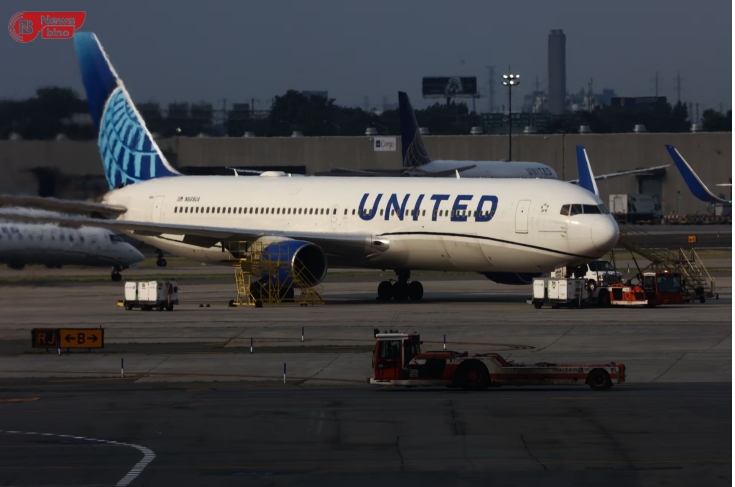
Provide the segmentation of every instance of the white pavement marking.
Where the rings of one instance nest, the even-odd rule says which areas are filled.
[[[110,440],[103,440],[70,435],[45,433],[27,432],[0,430],[0,433],[15,434],[37,435],[50,436],[55,436],[63,438],[69,438],[113,445],[125,446],[138,449],[144,456],[115,486],[127,486],[143,471],[145,467],[155,459],[155,453],[147,448],[139,445],[119,442]]]

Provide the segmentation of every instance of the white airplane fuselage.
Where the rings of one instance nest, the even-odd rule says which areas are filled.
[[[0,262],[18,268],[31,264],[42,264],[52,267],[66,265],[109,266],[125,268],[143,260],[144,256],[134,247],[109,230],[88,227],[74,228],[66,228],[51,224],[0,223]]]
[[[125,206],[129,210],[119,219],[132,221],[231,229],[256,229],[264,236],[294,232],[366,235],[363,251],[354,253],[357,257],[329,256],[329,266],[384,269],[451,270],[486,272],[544,272],[563,265],[592,261],[610,251],[619,236],[617,224],[596,196],[572,184],[546,179],[475,179],[383,178],[182,176],[158,178],[129,185],[109,192],[105,197],[105,203]],[[130,234],[136,238],[169,252],[201,262],[222,263],[229,257],[221,245],[201,246],[184,243],[181,235]],[[560,210],[564,204],[581,204],[603,209],[597,214],[561,215]]]
[[[462,170],[459,175],[463,178],[507,178],[558,179],[558,176],[554,169],[542,163],[517,161],[518,162],[494,161],[470,161],[448,160],[433,160],[419,167],[420,169],[427,172],[439,172],[455,170],[470,166],[476,166],[469,169]],[[454,177],[454,175],[450,175],[447,177]]]

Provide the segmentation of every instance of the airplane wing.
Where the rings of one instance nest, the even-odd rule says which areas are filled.
[[[35,196],[5,195],[0,195],[0,206],[5,206],[26,207],[63,213],[84,214],[97,214],[109,217],[116,217],[126,212],[127,208],[123,206],[76,200],[65,200]]]
[[[453,169],[447,169],[443,171],[428,171],[423,169],[419,166],[406,169],[406,174],[410,174],[412,176],[416,176],[428,178],[445,178],[448,176],[453,176],[459,172],[460,172],[477,167],[476,163],[469,166],[458,167]]]
[[[353,169],[338,167],[333,167],[332,169],[364,176],[402,176],[425,177],[446,177],[455,175],[458,170],[460,172],[477,167],[475,164],[462,167],[439,171],[428,171],[418,166],[399,170],[392,170],[370,171]]]
[[[348,173],[352,173],[359,176],[399,176],[403,174],[403,170],[394,170],[390,169],[386,170],[374,171],[362,170],[349,168],[339,167],[331,167],[331,169],[336,171]]]
[[[672,165],[670,163],[665,165],[655,166],[647,168],[638,168],[630,170],[623,170],[612,173],[597,175],[593,176],[595,180],[604,180],[618,177],[623,176],[636,174],[647,173],[656,170],[664,169]],[[575,179],[571,180],[566,181],[573,184],[579,184],[579,179]]]
[[[205,247],[210,247],[221,241],[252,241],[265,236],[290,238],[311,242],[319,246],[329,255],[342,256],[369,255],[376,252],[371,247],[371,234],[349,234],[296,231],[278,231],[242,228],[214,227],[203,225],[189,225],[92,218],[73,215],[20,213],[16,210],[6,208],[0,210],[0,220],[27,223],[53,223],[69,227],[85,226],[103,228],[119,232],[131,232],[140,236],[182,235],[185,243]],[[386,245],[385,240],[381,239],[381,245]]]
[[[698,176],[689,165],[674,146],[666,144],[665,146],[688,187],[695,197],[703,201],[710,203],[722,203],[729,204],[731,201],[714,195],[704,184]]]

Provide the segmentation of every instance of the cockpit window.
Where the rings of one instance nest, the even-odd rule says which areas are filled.
[[[609,210],[603,205],[592,205],[573,204],[569,205],[564,205],[562,206],[560,214],[566,216],[581,214],[610,214]]]
[[[109,235],[110,241],[114,243],[124,242],[124,241],[120,236],[116,235]]]

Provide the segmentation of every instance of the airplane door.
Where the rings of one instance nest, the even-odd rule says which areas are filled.
[[[161,222],[162,207],[165,197],[163,196],[156,196],[154,200],[152,212],[152,222]]]
[[[523,200],[519,202],[516,210],[516,214],[515,225],[516,233],[527,234],[528,232],[528,215],[531,202],[530,200]]]
[[[331,220],[333,224],[336,224],[337,222],[337,215],[339,211],[339,206],[337,205],[333,205],[332,210]]]

